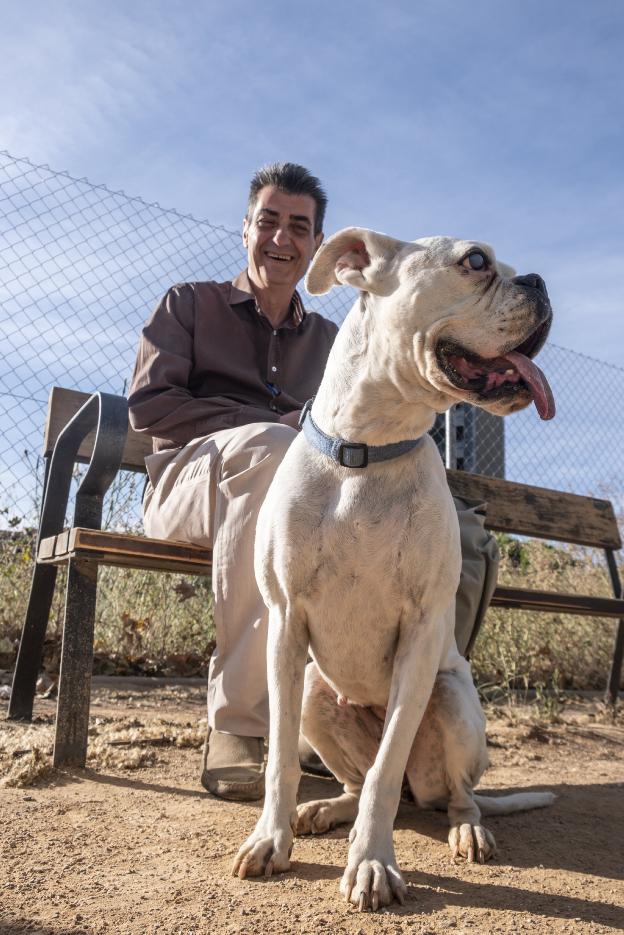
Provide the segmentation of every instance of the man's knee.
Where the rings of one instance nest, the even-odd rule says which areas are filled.
[[[221,452],[223,467],[221,475],[224,479],[240,473],[249,468],[253,468],[261,463],[274,462],[275,468],[281,461],[298,432],[283,423],[253,423],[242,427],[231,435]]]
[[[258,423],[258,431],[254,438],[254,443],[264,447],[277,454],[283,455],[290,446],[299,432],[284,423]]]

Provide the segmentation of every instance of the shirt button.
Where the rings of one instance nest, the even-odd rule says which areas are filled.
[[[275,373],[277,372],[277,368],[276,366],[272,366],[271,369],[272,372]]]
[[[278,333],[277,330],[273,330],[273,335],[276,336],[277,336]]]

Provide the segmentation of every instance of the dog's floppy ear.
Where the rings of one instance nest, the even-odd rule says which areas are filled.
[[[380,233],[363,228],[353,227],[341,230],[324,242],[315,255],[306,277],[305,285],[309,294],[322,294],[328,292],[334,285],[347,284],[365,291],[376,292],[380,286],[384,271],[389,261],[405,246],[404,242]]]
[[[507,264],[497,260],[496,264],[498,271],[501,276],[505,278],[510,279],[516,276],[516,270],[511,266]]]

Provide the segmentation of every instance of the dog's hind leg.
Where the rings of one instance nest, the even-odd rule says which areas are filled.
[[[494,835],[480,823],[482,815],[502,815],[551,805],[556,799],[551,792],[527,792],[498,796],[475,794],[474,789],[488,764],[484,717],[468,663],[457,658],[452,668],[439,673],[424,717],[414,742],[406,770],[408,781],[416,802],[422,807],[433,807],[447,810],[450,824],[449,843],[453,857],[483,862],[496,853]]]
[[[295,834],[325,833],[336,825],[353,822],[357,815],[359,797],[364,778],[376,755],[384,723],[371,709],[349,704],[339,705],[335,692],[323,678],[314,661],[307,666],[306,671],[301,727],[302,733],[344,788],[344,793],[336,797],[302,803],[297,808]]]
[[[415,799],[422,807],[445,807],[448,813],[450,828],[448,840],[453,858],[463,857],[470,862],[483,862],[495,854],[496,846],[491,832],[481,824],[481,813],[474,794],[474,788],[488,764],[485,733],[485,721],[468,664],[459,659],[456,668],[438,673],[428,707],[414,742],[406,770],[408,781]]]

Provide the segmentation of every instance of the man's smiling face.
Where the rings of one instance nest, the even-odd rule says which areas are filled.
[[[272,186],[266,186],[259,191],[250,221],[246,217],[243,223],[243,242],[248,252],[248,264],[250,283],[262,289],[275,287],[295,289],[297,283],[304,275],[313,256],[323,237],[322,233],[314,234],[316,204],[312,196],[287,194]]]

